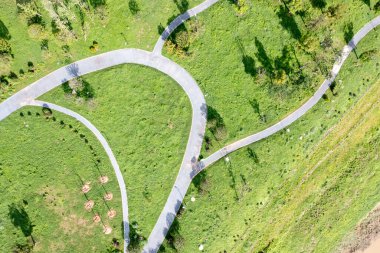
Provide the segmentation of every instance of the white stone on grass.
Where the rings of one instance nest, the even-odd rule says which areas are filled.
[[[202,251],[203,251],[204,247],[202,244],[200,245],[199,246],[199,250]]]
[[[191,202],[195,202],[196,198],[195,200],[195,197],[191,197]]]

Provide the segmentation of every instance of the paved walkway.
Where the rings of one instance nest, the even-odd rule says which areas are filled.
[[[122,204],[124,235],[126,235],[124,240],[126,241],[125,245],[129,245],[129,234],[128,211],[128,204],[127,199],[126,186],[123,177],[116,159],[107,141],[97,128],[90,122],[82,116],[75,112],[63,107],[50,103],[42,101],[33,100],[28,102],[28,105],[34,106],[38,106],[48,108],[62,113],[70,116],[74,118],[83,124],[94,134],[101,144],[106,152],[114,169],[115,175],[116,175],[121,194]]]
[[[380,15],[362,27],[355,35],[349,43],[349,44],[344,47],[340,55],[334,64],[329,78],[325,80],[313,96],[304,104],[298,109],[288,116],[276,124],[262,131],[257,133],[235,142],[217,151],[213,154],[201,161],[198,167],[198,173],[228,154],[265,138],[285,128],[301,117],[315,105],[323,96],[335,79],[344,63],[347,59],[349,55],[361,40],[371,31],[375,28],[380,25]]]
[[[188,187],[191,181],[192,166],[199,155],[205,130],[207,110],[204,97],[196,82],[186,70],[170,60],[160,55],[137,49],[120,49],[81,60],[59,69],[49,74],[18,92],[0,104],[0,121],[7,117],[13,112],[26,105],[43,105],[44,102],[37,102],[35,99],[70,79],[103,69],[122,64],[130,63],[144,65],[158,70],[169,76],[177,82],[183,89],[189,98],[191,103],[193,113],[191,129],[189,138],[182,164],[173,189],[180,189],[177,191],[172,191],[161,215],[152,233],[154,236],[149,238],[148,243],[149,246],[154,245],[160,245],[164,239],[167,231],[171,224],[167,221],[166,217],[174,217],[178,210],[179,205],[176,203],[181,203]],[[79,115],[67,109],[51,104],[46,103],[46,105],[75,117],[85,123],[90,129],[98,137],[96,128],[88,121]],[[122,194],[123,212],[128,215],[127,196]],[[129,231],[129,222],[128,217],[123,217],[124,231]],[[125,233],[125,238],[124,249],[125,253],[129,242],[129,234]]]
[[[179,26],[187,20],[194,16],[195,16],[200,13],[207,9],[219,1],[220,0],[207,0],[193,8],[180,15],[171,22],[161,35],[156,43],[155,47],[153,51],[156,54],[161,54],[162,50],[163,47],[165,42],[173,31]]]
[[[96,136],[102,144],[110,158],[118,178],[121,192],[124,184],[120,171],[110,148],[101,133],[87,120],[74,112],[59,106],[35,100],[35,99],[66,81],[82,75],[114,66],[129,63],[138,64],[154,68],[170,76],[183,88],[190,100],[193,112],[192,124],[190,134],[182,164],[174,185],[163,210],[144,248],[143,252],[157,252],[165,237],[173,221],[193,178],[199,172],[231,152],[267,137],[283,129],[302,116],[319,101],[334,80],[351,51],[367,33],[380,24],[380,16],[368,23],[357,33],[349,44],[344,47],[342,54],[334,65],[330,78],[326,79],[311,99],[290,115],[278,123],[256,134],[250,136],[225,147],[198,163],[197,161],[203,140],[206,124],[207,108],[204,97],[196,82],[187,71],[175,63],[161,55],[163,44],[173,30],[186,20],[218,2],[218,0],[208,0],[181,15],[171,23],[160,37],[152,53],[137,49],[125,49],[117,50],[84,59],[59,69],[44,77],[20,91],[0,104],[0,121],[18,109],[26,105],[45,106],[73,116],[87,126]],[[127,197],[126,192],[122,195],[124,231],[129,231]],[[126,248],[129,242],[128,233],[125,233],[124,251],[127,252]]]

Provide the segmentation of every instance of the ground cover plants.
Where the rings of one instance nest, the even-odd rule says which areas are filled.
[[[178,84],[173,80],[159,72],[145,67],[134,65],[125,65],[83,76],[81,80],[91,86],[94,96],[90,98],[82,97],[72,91],[73,84],[69,83],[57,88],[41,97],[42,100],[59,104],[77,112],[92,122],[104,135],[113,151],[122,171],[127,188],[130,221],[135,227],[142,240],[148,237],[165,203],[175,179],[184,154],[191,123],[191,107],[188,99]],[[142,242],[135,246],[141,246]],[[78,80],[72,83],[77,84]]]
[[[264,140],[229,155],[229,161],[221,160],[196,178],[184,201],[185,209],[177,218],[178,224],[176,234],[180,244],[174,244],[175,240],[169,240],[164,246],[166,252],[172,252],[177,245],[180,252],[195,252],[202,243],[206,252],[333,252],[340,247],[340,243],[348,232],[353,230],[355,226],[378,203],[379,181],[378,175],[379,137],[379,77],[378,73],[380,67],[378,47],[368,42],[378,40],[379,36],[378,31],[374,31],[359,44],[356,51],[358,58],[352,53],[336,80],[336,84],[312,110],[288,128]],[[368,58],[364,57],[369,52],[377,52]],[[197,201],[191,202],[192,196]]]
[[[318,1],[326,4],[316,4],[312,1],[276,1],[258,0],[245,2],[249,9],[243,13],[236,13],[236,5],[243,1],[221,1],[205,12],[180,27],[168,41],[163,51],[165,55],[179,63],[195,77],[206,97],[207,104],[211,111],[209,121],[214,121],[217,116],[219,127],[211,124],[206,134],[205,149],[214,151],[233,141],[263,129],[276,122],[297,108],[313,94],[328,74],[337,56],[344,46],[363,25],[379,14],[361,1],[352,0],[344,1]],[[178,36],[183,37],[184,32],[188,37],[189,45],[183,46],[181,42],[176,41]],[[173,48],[173,43],[184,50]],[[377,41],[368,41],[374,45]]]
[[[379,65],[378,31],[374,30],[363,41],[350,57],[338,78],[321,102],[304,117],[284,131],[231,155],[227,160],[219,162],[196,177],[161,251],[196,252],[201,245],[205,252],[299,252],[329,252],[338,248],[345,236],[378,200],[377,160],[379,133],[378,127]],[[164,54],[179,63],[192,74],[205,94],[208,105],[208,128],[202,152],[203,158],[232,141],[266,128],[297,108],[316,90],[328,73],[338,53],[360,27],[378,14],[376,4],[365,1],[269,1],[221,1],[204,13],[190,20],[171,35],[164,48]],[[121,236],[120,216],[110,220],[111,235],[105,235],[96,213],[85,212],[82,201],[90,209],[93,203],[103,202],[100,218],[111,211],[103,200],[105,190],[99,182],[100,170],[107,170],[110,178],[114,175],[108,161],[87,130],[76,133],[80,126],[68,123],[70,119],[54,112],[27,107],[1,122],[5,162],[1,164],[5,188],[4,199],[15,186],[20,191],[13,200],[2,205],[0,229],[14,232],[12,239],[5,233],[0,241],[6,241],[8,249],[22,250],[29,247],[38,252],[53,250],[64,251],[64,247],[74,247],[74,251],[85,252],[88,247],[99,252],[120,250]],[[39,98],[69,108],[89,119],[108,140],[119,163],[127,186],[131,226],[131,252],[138,252],[152,229],[171,189],[183,156],[190,126],[191,110],[187,97],[174,81],[158,72],[141,66],[127,65],[112,68],[72,80]],[[78,59],[113,49],[128,47],[152,49],[158,36],[172,19],[201,1],[171,1],[163,3],[132,0],[121,3],[106,1],[28,1],[8,2],[0,10],[1,95],[2,99],[52,70]],[[117,183],[111,179],[109,186],[113,193],[116,213],[121,214]],[[73,172],[70,168],[89,163],[88,169],[78,173],[83,182],[69,177]],[[20,141],[23,148],[4,150],[24,131]],[[97,185],[88,194],[96,194],[86,200],[87,176]],[[61,180],[56,180],[56,171],[48,169],[57,161],[66,161],[55,169],[63,172]],[[65,223],[68,216],[81,228],[74,231]],[[42,217],[54,224],[45,231],[41,228]],[[56,227],[64,228],[65,234],[57,236]],[[89,241],[85,244],[77,242],[83,237]],[[40,186],[54,180],[54,185]],[[57,210],[56,203],[62,203],[61,209]],[[59,237],[54,243],[52,234]],[[35,143],[42,147],[35,151]],[[25,159],[17,160],[25,152]],[[36,205],[47,200],[42,207]],[[32,173],[37,179],[29,179]]]
[[[1,194],[0,201],[0,239],[2,251],[7,252],[103,252],[122,249],[123,242],[121,220],[121,201],[119,188],[111,165],[102,147],[91,133],[78,122],[65,115],[36,107],[25,107],[0,123],[1,138],[0,143],[1,150],[0,173]],[[113,199],[108,201],[103,199],[107,193],[112,193]],[[103,175],[103,184],[99,181]]]
[[[140,0],[114,1],[97,0],[85,1],[79,0],[59,1],[37,0],[4,0],[0,9],[0,101],[4,100],[16,91],[62,66],[77,60],[107,51],[128,47],[133,47],[148,50],[152,50],[158,37],[157,28],[160,24],[165,24],[170,16],[179,14],[185,8],[190,8],[201,2],[200,0],[182,1],[145,1]]]

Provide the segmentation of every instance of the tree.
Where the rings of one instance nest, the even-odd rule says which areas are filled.
[[[327,4],[326,1],[327,0],[310,0],[311,4],[314,8],[318,8],[321,9],[325,8]]]
[[[369,7],[370,10],[371,8],[371,0],[360,0]]]
[[[136,15],[140,10],[139,6],[136,0],[130,0],[129,3],[129,9],[133,15]]]
[[[374,10],[376,11],[380,11],[380,1],[378,1],[374,6]]]

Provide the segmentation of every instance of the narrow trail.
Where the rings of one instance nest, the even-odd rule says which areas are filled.
[[[18,92],[0,104],[0,121],[4,119],[16,110],[28,105],[48,106],[53,109],[59,110],[80,120],[96,135],[100,138],[96,129],[89,121],[72,111],[56,105],[43,102],[35,101],[38,97],[55,88],[67,81],[92,72],[123,64],[137,64],[153,68],[169,76],[179,84],[185,92],[191,102],[192,110],[192,121],[189,139],[181,167],[176,180],[175,186],[179,191],[172,191],[162,214],[153,232],[158,235],[149,241],[156,245],[162,242],[171,223],[168,223],[166,218],[174,216],[178,210],[177,203],[182,201],[188,187],[191,181],[192,166],[197,161],[202,143],[205,130],[207,109],[204,97],[196,82],[188,72],[177,64],[167,58],[143,50],[135,49],[120,49],[91,57],[78,61],[57,70],[49,74]],[[123,213],[128,214],[128,210],[127,193],[122,194],[122,203]],[[127,248],[129,244],[129,233],[124,233],[124,251],[127,252]],[[123,219],[124,231],[129,231],[129,220],[127,214]],[[118,178],[123,181],[120,185],[125,185],[122,177]],[[107,143],[106,152],[110,150]]]
[[[319,101],[329,88],[334,81],[340,70],[350,54],[364,37],[371,31],[380,25],[380,15],[366,24],[357,32],[349,43],[343,49],[340,55],[334,64],[330,73],[330,77],[324,81],[320,87],[308,101],[295,111],[285,118],[274,125],[264,130],[237,141],[217,151],[208,157],[200,161],[197,170],[197,174],[217,161],[229,154],[239,149],[272,135],[285,128],[301,117],[313,107]]]
[[[334,81],[346,59],[357,45],[371,30],[380,25],[380,16],[367,23],[352,39],[344,48],[340,56],[334,65],[329,78],[325,80],[317,91],[304,105],[276,124],[260,132],[233,143],[221,149],[198,163],[198,159],[203,141],[206,126],[207,114],[207,106],[202,92],[193,78],[187,71],[177,64],[165,57],[160,55],[165,41],[176,28],[191,17],[207,9],[220,0],[208,0],[182,14],[178,17],[167,27],[158,40],[153,51],[149,52],[138,49],[122,49],[108,52],[81,60],[61,68],[49,74],[18,92],[0,104],[0,121],[21,107],[29,105],[48,107],[76,118],[92,131],[101,143],[106,151],[114,168],[122,195],[123,220],[124,228],[124,252],[127,252],[129,241],[129,228],[127,195],[124,181],[118,165],[110,147],[105,139],[97,129],[90,122],[80,115],[68,109],[49,103],[35,100],[40,96],[69,80],[86,74],[122,64],[138,64],[156,69],[171,77],[181,86],[189,98],[192,106],[192,121],[190,133],[183,160],[174,185],[163,209],[152,231],[142,252],[157,252],[174,220],[192,180],[197,174],[228,154],[276,133],[288,126],[301,117],[316,104]]]
[[[163,47],[165,42],[173,31],[187,20],[194,16],[195,16],[200,13],[207,9],[219,1],[220,0],[207,0],[180,15],[176,18],[166,27],[164,31],[159,38],[154,48],[153,53],[157,54],[161,54],[162,50]]]
[[[97,128],[89,121],[85,118],[77,113],[66,108],[50,103],[42,101],[34,100],[33,101],[29,101],[27,105],[34,106],[38,106],[51,109],[73,117],[87,127],[95,136],[99,141],[103,147],[107,154],[114,170],[118,183],[121,195],[122,203],[123,221],[124,235],[128,235],[125,239],[125,245],[129,245],[129,239],[128,208],[126,188],[125,182],[116,159],[107,141]]]

